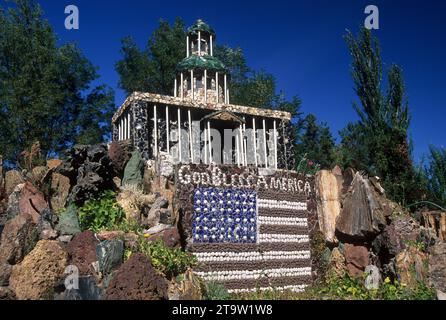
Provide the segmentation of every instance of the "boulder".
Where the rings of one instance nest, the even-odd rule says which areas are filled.
[[[114,171],[108,153],[108,149],[106,144],[100,144],[91,146],[77,145],[66,151],[65,156],[66,160],[55,171],[69,178],[72,188],[68,197],[67,203],[74,203],[79,206],[83,205],[85,201],[97,197],[103,190],[110,190],[114,188],[114,181],[113,183]]]
[[[139,151],[134,151],[124,170],[124,175],[122,181],[122,185],[134,185],[142,187],[143,183],[144,167],[144,162],[141,155]]]
[[[114,170],[117,175],[121,177],[123,175],[126,165],[130,159],[132,155],[133,149],[134,149],[131,141],[129,139],[124,141],[113,141],[110,145],[108,151],[108,156],[110,157]]]
[[[127,185],[122,187],[120,192],[117,197],[117,203],[121,206],[124,211],[126,215],[126,219],[130,221],[131,220],[141,222],[143,216],[145,212],[149,212],[150,208],[155,201],[155,194],[146,195],[138,188],[132,185]]]
[[[33,185],[28,182],[26,182],[21,192],[19,203],[20,215],[26,215],[31,216],[36,225],[39,221],[41,212],[49,206],[46,201],[43,193],[36,189]]]
[[[96,255],[98,259],[99,265],[99,270],[103,277],[104,276],[110,274],[112,270],[113,270],[121,265],[123,261],[124,251],[124,242],[119,239],[115,239],[108,241],[104,241],[100,243],[96,246]]]
[[[429,262],[429,281],[436,289],[441,291],[446,292],[446,243],[444,242],[442,243],[438,243],[430,249]]]
[[[46,165],[49,170],[54,169],[58,167],[63,163],[62,160],[58,159],[50,159],[46,161]]]
[[[4,183],[5,193],[8,195],[12,193],[17,185],[21,184],[25,182],[23,177],[21,173],[19,171],[15,170],[10,170],[5,173]]]
[[[362,277],[366,267],[370,264],[369,253],[368,248],[362,245],[359,245],[347,243],[344,246],[344,254],[346,262],[346,266],[348,271],[348,274],[352,277]]]
[[[84,275],[93,274],[94,270],[91,264],[98,260],[96,254],[96,247],[99,243],[95,236],[93,232],[89,231],[85,231],[76,235],[67,245],[66,249],[69,256],[69,265],[75,265],[79,270],[79,274]]]
[[[36,166],[38,167],[34,167],[31,172],[31,181],[34,181],[35,183],[39,183],[44,180],[43,179],[48,171],[48,168],[45,166]]]
[[[45,208],[41,213],[37,226],[37,230],[40,236],[40,239],[47,240],[53,240],[57,238],[58,236],[58,232],[54,229],[58,219],[56,215],[54,213],[50,208]]]
[[[50,299],[53,297],[55,285],[63,278],[65,269],[67,265],[68,255],[57,241],[40,240],[37,244],[35,248],[29,253],[19,265],[15,265],[12,269],[10,280],[10,286],[19,300],[33,300]]]
[[[51,184],[51,195],[50,200],[51,206],[53,210],[58,211],[64,208],[66,204],[69,194],[71,186],[69,178],[65,176],[58,173],[52,173]]]
[[[7,263],[11,265],[19,263],[27,253],[31,251],[39,236],[35,225],[30,217],[20,215],[7,222],[2,233],[0,244],[0,263]]]
[[[365,287],[369,290],[378,290],[382,281],[381,273],[380,272],[379,268],[373,265],[372,265],[365,267],[365,274],[367,274],[365,281]]]
[[[99,240],[102,241],[108,240],[109,241],[116,239],[120,239],[124,241],[124,247],[130,249],[137,249],[138,245],[139,236],[137,234],[129,232],[130,233],[126,233],[122,231],[102,231],[96,235]]]
[[[171,227],[169,228],[164,230],[159,233],[155,234],[148,238],[148,241],[152,241],[154,242],[160,240],[162,240],[165,246],[169,248],[177,248],[181,246],[181,238],[179,234],[178,229],[175,227]]]
[[[348,240],[362,241],[371,240],[383,230],[386,224],[385,215],[378,196],[368,179],[365,178],[357,172],[343,203],[343,207],[336,223],[336,227],[337,235]]]
[[[9,280],[12,269],[12,267],[10,264],[6,263],[0,263],[0,287],[9,285]]]
[[[150,260],[147,256],[140,253],[135,253],[119,268],[110,283],[106,291],[107,299],[110,300],[161,300],[168,299],[168,292],[167,284],[164,278],[157,274],[153,268]]]
[[[15,187],[13,191],[10,195],[8,201],[6,213],[6,220],[8,220],[12,219],[18,215],[20,214],[20,209],[19,205],[21,194],[22,189],[25,187],[25,184],[20,184]]]
[[[1,287],[0,285],[0,301],[3,300],[15,300],[16,298],[12,290],[8,287]]]
[[[70,205],[60,216],[58,226],[57,224],[56,229],[60,234],[60,235],[65,236],[67,235],[72,236],[81,233],[76,207],[74,205]]]
[[[408,215],[400,215],[393,218],[390,224],[386,226],[382,234],[376,237],[372,244],[375,253],[380,256],[388,255],[392,258],[406,248],[406,242],[414,242],[419,240],[421,230],[419,224],[412,218]]]
[[[90,276],[80,276],[78,283],[78,289],[65,289],[65,286],[63,284],[60,286],[63,291],[55,293],[54,300],[76,301],[83,300],[93,301],[96,300],[102,300],[104,294],[102,289],[98,286],[94,277]]]
[[[191,269],[188,269],[184,274],[179,276],[175,279],[170,282],[168,288],[168,294],[169,300],[202,300],[203,296],[201,287],[201,282],[199,278],[195,275]]]
[[[446,293],[445,293],[440,290],[436,290],[437,296],[437,300],[446,301]]]
[[[163,197],[157,197],[155,201],[150,209],[146,218],[142,221],[143,225],[147,226],[150,228],[155,226],[159,224],[162,213],[161,214],[162,209],[167,209],[168,207],[168,201]]]
[[[327,271],[327,277],[332,279],[335,278],[343,278],[347,273],[345,258],[339,249],[339,248],[335,247],[332,251],[329,260]]]
[[[428,259],[427,255],[419,249],[414,247],[408,247],[396,256],[396,270],[400,283],[407,285],[410,288],[415,288],[418,286],[418,282],[423,282],[427,279],[428,269],[427,267]]]
[[[316,185],[318,193],[317,202],[317,208],[319,224],[321,231],[324,235],[327,242],[334,243],[338,242],[335,236],[336,220],[340,213],[341,208],[339,183],[337,178],[334,174],[327,170],[321,170],[316,175]]]

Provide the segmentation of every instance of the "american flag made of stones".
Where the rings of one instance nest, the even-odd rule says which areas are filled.
[[[246,189],[222,188],[195,188],[193,198],[193,215],[192,230],[193,242],[192,249],[199,262],[197,272],[205,281],[223,283],[230,292],[246,292],[271,289],[278,290],[289,290],[299,292],[304,290],[311,280],[311,266],[307,212],[307,204],[305,196],[280,193],[264,190],[257,191]]]

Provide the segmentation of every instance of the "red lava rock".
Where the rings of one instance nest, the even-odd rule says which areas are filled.
[[[353,277],[357,277],[362,276],[366,266],[368,266],[370,261],[369,256],[369,251],[367,247],[363,246],[346,243],[344,247],[344,254],[346,262],[349,275]]]
[[[70,258],[70,264],[76,266],[79,270],[80,275],[92,274],[94,270],[91,265],[93,262],[97,261],[96,250],[96,246],[99,242],[95,237],[93,232],[89,231],[85,231],[75,236],[72,241],[68,244],[66,248]]]
[[[154,242],[159,240],[160,239],[164,242],[165,246],[169,248],[177,248],[181,246],[180,237],[179,233],[177,228],[173,227],[175,228],[170,228],[162,231],[162,232],[155,234],[148,239],[149,241],[153,241]]]
[[[150,260],[146,255],[139,253],[135,253],[117,270],[106,291],[107,300],[163,300],[168,298],[167,281],[156,273],[151,264]]]
[[[48,205],[44,198],[43,192],[38,191],[31,183],[27,182],[21,192],[19,203],[20,213],[31,216],[33,219],[34,223],[38,223],[41,212],[48,207]]]
[[[108,152],[109,158],[111,159],[113,167],[116,173],[120,175],[124,172],[124,168],[131,157],[132,148],[132,144],[128,141],[113,141],[110,145]]]
[[[36,235],[36,226],[33,222],[31,217],[27,216],[16,216],[16,217],[7,222],[2,233],[0,243],[0,263],[7,263],[13,265],[19,263],[30,250],[32,250],[32,246],[35,241]]]

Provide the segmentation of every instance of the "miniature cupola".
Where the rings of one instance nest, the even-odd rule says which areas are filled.
[[[216,103],[229,104],[229,78],[228,71],[224,64],[217,58],[213,54],[213,47],[216,37],[214,30],[200,19],[187,30],[187,47],[186,58],[181,61],[177,66],[177,75],[175,79],[174,90],[175,97],[206,103]]]

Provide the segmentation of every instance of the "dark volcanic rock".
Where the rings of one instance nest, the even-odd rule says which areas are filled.
[[[439,243],[433,247],[430,251],[429,264],[429,279],[432,284],[436,289],[446,292],[446,243]]]
[[[149,241],[153,241],[154,242],[160,240],[162,240],[166,247],[172,248],[176,248],[181,246],[181,240],[180,235],[177,228],[176,227],[172,227],[164,230],[162,232],[155,234],[148,239]]]
[[[126,165],[130,159],[134,148],[130,140],[126,140],[124,141],[113,141],[110,145],[108,152],[110,158],[115,172],[119,177],[122,177],[125,169]]]
[[[79,275],[85,275],[90,274],[94,271],[91,264],[97,261],[96,248],[99,242],[96,238],[93,232],[89,231],[85,231],[75,236],[71,242],[69,242],[66,248],[69,255],[69,265],[75,265],[79,270]]]
[[[68,203],[75,203],[81,206],[88,199],[96,197],[103,191],[113,189],[114,185],[113,181],[114,171],[112,163],[108,155],[108,149],[106,144],[100,144],[91,146],[77,145],[66,151],[66,159],[63,164],[56,169],[56,172],[62,174],[70,179],[70,185],[73,186],[67,200]]]
[[[18,216],[7,222],[1,235],[0,248],[0,263],[7,263],[13,265],[20,262],[27,253],[31,251],[38,238],[38,234],[31,217],[27,216]]]
[[[116,273],[109,285],[106,292],[108,300],[160,300],[167,299],[168,297],[166,280],[156,273],[152,266],[149,258],[141,253],[135,253],[130,257],[128,261],[123,264]]]

